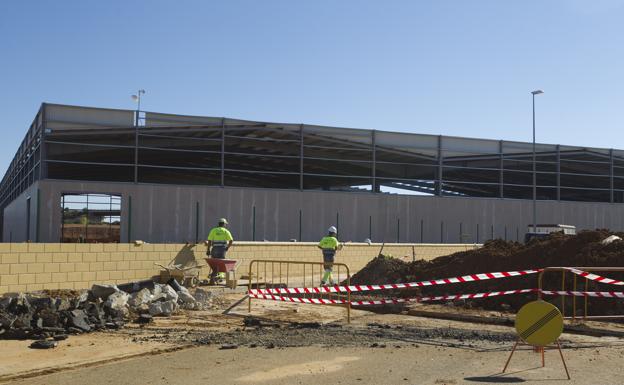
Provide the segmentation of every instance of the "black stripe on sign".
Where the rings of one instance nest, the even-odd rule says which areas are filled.
[[[553,309],[548,313],[520,334],[520,337],[525,340],[537,331],[544,326],[550,321],[556,317],[558,313],[558,309]]]
[[[521,337],[525,339],[527,338],[541,328],[551,320],[557,315],[557,310],[553,309],[532,325],[524,331],[521,333]]]

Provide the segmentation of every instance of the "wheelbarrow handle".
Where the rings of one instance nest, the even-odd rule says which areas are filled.
[[[193,269],[201,268],[205,266],[207,266],[207,264],[204,264],[200,265],[191,266],[183,268],[179,269],[182,271],[185,271]]]

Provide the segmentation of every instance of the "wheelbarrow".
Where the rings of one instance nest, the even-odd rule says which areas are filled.
[[[232,273],[232,277],[226,280],[226,286],[231,287],[236,287],[236,269],[239,265],[241,261],[239,260],[226,259],[222,259],[207,257],[205,259],[208,265],[211,269],[211,279],[210,284],[214,285],[216,283],[212,277],[212,272],[219,273],[225,273],[226,275],[230,275],[227,273]]]
[[[199,283],[200,271],[202,267],[206,266],[205,264],[201,265],[197,265],[197,264],[184,267],[181,265],[171,264],[167,266],[157,263],[153,264],[163,268],[160,273],[160,283],[168,283],[173,277],[180,285],[188,287],[195,287]]]

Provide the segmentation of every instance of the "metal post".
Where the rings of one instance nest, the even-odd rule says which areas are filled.
[[[532,110],[533,132],[532,150],[533,168],[533,232],[536,233],[537,209],[536,201],[537,199],[537,191],[536,162],[536,140],[535,117],[535,95],[543,94],[544,92],[538,89],[531,92],[532,96]]]
[[[479,225],[477,222],[476,227],[476,243],[479,243]]]
[[[503,142],[501,139],[499,142],[499,157],[500,155],[499,166],[500,170],[499,171],[499,198],[504,198],[504,187],[503,189],[504,183],[504,163],[503,146]]]
[[[302,210],[299,210],[299,230],[298,239],[301,243],[302,239]]]
[[[444,223],[445,222],[441,221],[440,232],[440,243],[444,243]]]
[[[565,317],[565,297],[563,294],[561,297],[561,312],[563,317]],[[565,291],[565,282],[566,270],[562,270],[562,286],[561,290],[564,291]]]
[[[536,147],[535,139],[536,141],[535,128],[535,93],[532,93],[532,103],[533,109],[532,107],[533,114],[532,112],[533,129],[532,152],[532,157],[533,179],[533,232],[536,233],[536,218],[537,214],[536,205]]]
[[[613,149],[609,149],[610,165],[610,203],[614,203],[614,164]]]
[[[60,242],[63,242],[64,231],[65,217],[65,210],[64,212],[65,204],[65,194],[62,194],[61,197],[61,233]]]
[[[299,152],[300,161],[299,180],[300,190],[304,190],[304,176],[303,178],[304,170],[304,126],[302,123],[300,126],[300,154]]]
[[[372,129],[371,133],[372,155],[372,192],[374,193],[378,191],[377,187],[376,176],[376,131]]]
[[[39,156],[39,179],[41,180],[47,178],[47,150],[45,142],[46,138],[47,121],[46,118],[46,103],[42,103],[42,123],[40,135],[40,140],[39,149],[40,147]]]
[[[88,236],[89,234],[88,230],[89,226],[89,196],[87,193],[86,198],[86,203],[87,207],[86,214],[85,235],[84,242],[87,243],[89,238]]]
[[[372,242],[372,216],[369,216],[369,238]]]
[[[425,220],[421,219],[420,226],[420,243],[423,243],[424,239],[424,221]]]
[[[127,231],[127,240],[129,244],[131,241],[132,218],[132,197],[128,195],[128,204]]]
[[[401,219],[397,218],[397,243],[400,243],[400,220]]]
[[[443,176],[442,178],[443,168],[442,147],[442,137],[440,134],[438,137],[438,167],[437,184],[438,184],[436,192],[438,196],[442,196],[442,182]]]
[[[134,183],[138,183],[138,156],[139,146],[138,142],[139,142],[138,120],[138,110],[137,113],[137,118],[135,124],[135,136],[134,167]]]
[[[221,131],[221,187],[225,187],[225,132],[225,118],[222,118]]]
[[[557,201],[559,201],[561,197],[560,178],[560,172],[561,166],[560,168],[561,163],[560,154],[560,145],[556,145],[556,171],[557,191]]]
[[[35,242],[40,242],[40,209],[41,205],[40,202],[41,196],[41,192],[39,188],[37,190],[36,211],[36,219],[35,226],[36,224],[35,233]]]
[[[459,243],[463,243],[463,224],[461,221],[459,224]]]
[[[253,206],[252,213],[252,241],[255,241],[256,239],[256,208],[257,207]]]
[[[195,228],[195,243],[198,243],[199,241],[199,202],[196,202],[196,213]]]

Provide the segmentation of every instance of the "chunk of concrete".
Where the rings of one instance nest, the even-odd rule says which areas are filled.
[[[150,315],[155,316],[169,316],[177,310],[178,306],[176,300],[171,300],[167,301],[152,302],[149,307],[149,311]]]
[[[104,300],[105,300],[112,294],[120,291],[117,287],[116,285],[102,285],[94,284],[90,290],[91,294],[94,298],[98,298]]]
[[[614,235],[612,235],[601,241],[602,246],[603,245],[607,245],[612,243],[616,241],[622,241],[622,238],[618,236]]]
[[[58,335],[54,335],[53,339],[56,341],[66,340],[68,337],[68,335],[66,334],[56,334]]]
[[[154,286],[154,282],[150,279],[151,280],[145,280],[127,283],[117,285],[119,286],[117,287],[121,290],[131,294],[139,291],[143,289],[153,290]]]
[[[148,314],[140,314],[138,318],[137,317],[136,322],[140,324],[144,324],[151,323],[153,320],[152,315]]]
[[[177,302],[179,296],[177,292],[170,286],[166,284],[156,284],[154,290],[154,296],[153,301],[161,300],[168,301],[172,300]]]
[[[0,309],[2,310],[6,309],[10,306],[13,299],[10,297],[4,297],[0,298]]]
[[[69,313],[70,315],[69,321],[72,326],[82,331],[87,332],[91,330],[86,313],[82,310],[74,310]]]
[[[30,348],[35,349],[47,349],[54,348],[58,346],[58,342],[54,341],[46,340],[39,340],[32,343],[31,342]]]
[[[104,306],[117,311],[123,314],[127,313],[128,309],[127,306],[130,295],[122,291],[118,291],[110,295],[105,302]]]
[[[69,310],[71,308],[71,304],[69,300],[64,298],[57,298],[55,301],[55,307],[57,311]]]
[[[196,299],[190,293],[186,287],[181,287],[180,291],[178,291],[178,301],[184,304],[194,304],[196,303]]]
[[[195,291],[194,296],[195,300],[199,302],[206,302],[209,300],[214,297],[214,293],[210,291],[199,288],[198,287]]]
[[[149,304],[152,301],[153,297],[152,293],[146,288],[144,288],[139,291],[131,294],[127,304],[131,307],[134,308]]]
[[[0,311],[0,327],[7,329],[8,329],[12,328],[13,324],[17,318],[15,315],[8,312],[2,311]]]

